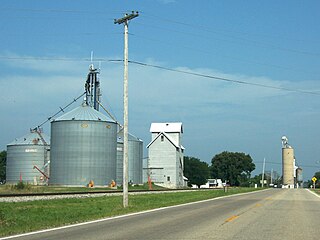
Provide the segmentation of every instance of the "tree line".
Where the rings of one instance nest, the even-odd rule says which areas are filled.
[[[255,165],[250,155],[245,153],[225,151],[214,156],[211,161],[211,165],[195,157],[185,156],[184,159],[184,176],[188,178],[188,182],[189,186],[193,185],[197,185],[199,187],[207,182],[208,179],[220,179],[228,184],[232,186],[241,186],[246,187],[253,186],[256,184],[261,185],[262,174],[251,176],[252,171],[255,170]],[[270,174],[265,173],[264,178],[267,187],[270,183],[280,186],[282,183],[282,177],[279,175],[272,178]],[[317,180],[315,183],[315,187],[320,189],[320,171],[315,172],[314,176]],[[304,182],[304,186],[307,187],[313,186],[313,182],[309,179]]]
[[[220,179],[228,184],[232,186],[250,186],[251,172],[255,169],[255,165],[250,155],[245,153],[225,151],[221,153],[214,156],[211,161],[211,165],[198,159],[199,158],[184,156],[184,175],[189,179],[189,185],[194,184],[198,186],[205,184],[209,178],[216,179]]]
[[[0,181],[1,183],[5,182],[6,178],[6,162],[7,152],[5,151],[1,151],[0,154]]]
[[[315,183],[315,187],[318,188],[320,188],[320,171],[319,171],[315,173],[313,177],[315,177],[317,179]],[[308,180],[308,182],[307,180],[305,186],[308,187],[312,186],[313,188],[313,182],[312,180]]]

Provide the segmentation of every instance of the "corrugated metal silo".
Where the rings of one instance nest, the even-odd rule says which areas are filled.
[[[21,180],[28,183],[33,184],[40,184],[44,183],[44,179],[42,174],[37,170],[33,167],[35,166],[42,170],[44,166],[49,160],[49,137],[42,133],[35,130],[30,130],[30,132],[24,136],[16,139],[12,142],[7,145],[7,155],[6,178],[6,182],[10,184],[15,184]]]
[[[51,122],[51,150],[50,185],[58,185],[81,186],[87,185],[91,180],[94,181],[94,185],[101,186],[109,184],[111,181],[116,179],[116,160],[117,124],[112,120],[84,103],[84,104],[65,114]]]
[[[143,172],[143,141],[140,139],[129,133],[128,136],[128,178],[129,183],[136,184],[142,184],[143,182],[142,176]],[[118,185],[122,185],[123,181],[123,130],[120,130],[118,134],[117,151],[117,183]]]
[[[118,185],[122,185],[123,181],[123,140],[122,138],[118,138],[117,143],[117,159],[116,176],[116,184]]]

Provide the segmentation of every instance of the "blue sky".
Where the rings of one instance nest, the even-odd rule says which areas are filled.
[[[115,25],[113,19],[122,17],[126,12],[139,11],[141,15],[129,23],[129,60],[175,70],[171,71],[129,63],[129,131],[144,140],[146,146],[151,139],[149,131],[151,122],[184,122],[183,143],[186,149],[185,155],[197,157],[209,163],[213,156],[223,151],[235,151],[249,153],[257,164],[255,174],[261,173],[263,157],[267,159],[266,170],[275,170],[281,173],[281,136],[286,135],[294,148],[297,161],[304,171],[304,180],[309,179],[320,167],[319,129],[320,73],[320,30],[319,1],[228,1],[196,0],[87,1],[28,1],[2,0],[0,10],[0,48],[1,120],[0,149],[5,150],[8,143],[27,133],[29,129],[38,125],[82,93],[92,50],[97,67],[101,61],[101,71],[102,103],[122,122],[122,98],[123,68],[122,63],[109,61],[123,59],[123,26]],[[186,74],[178,71],[184,71],[271,87],[261,87]],[[43,129],[50,136],[50,124],[45,124]],[[78,101],[69,110],[79,105]],[[287,91],[282,88],[294,90]]]

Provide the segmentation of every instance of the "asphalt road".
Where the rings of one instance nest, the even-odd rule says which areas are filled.
[[[304,189],[270,189],[270,190],[208,201],[134,215],[68,228],[46,232],[18,238],[19,239],[71,239],[150,239],[217,239],[221,240],[228,239],[246,240],[257,239],[319,239],[320,233],[320,229],[318,225],[320,221],[320,198],[316,196]]]

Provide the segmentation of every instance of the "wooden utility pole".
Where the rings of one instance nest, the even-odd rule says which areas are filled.
[[[264,186],[264,181],[265,167],[265,159],[264,157],[263,164],[262,177],[262,189]]]
[[[123,207],[128,207],[128,22],[139,15],[138,12],[131,11],[133,12],[131,14],[127,14],[122,18],[113,20],[115,24],[124,24],[124,117],[123,136],[124,134],[123,141],[124,141],[123,146],[123,201]]]

